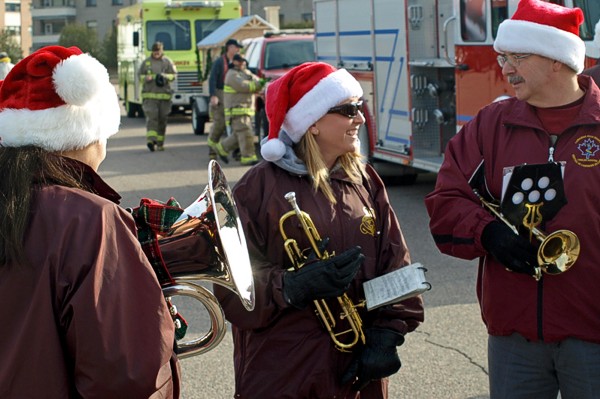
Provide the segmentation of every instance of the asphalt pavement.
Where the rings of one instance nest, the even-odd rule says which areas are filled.
[[[399,372],[391,378],[390,398],[445,399],[489,398],[487,383],[487,358],[486,353],[487,337],[476,302],[474,287],[475,267],[473,263],[461,261],[441,255],[433,245],[427,230],[427,221],[422,200],[422,195],[433,187],[430,176],[410,187],[389,187],[390,198],[405,232],[414,259],[431,266],[427,276],[433,285],[432,291],[424,294],[426,310],[424,323],[414,332],[408,335],[404,344],[399,350],[403,366]],[[170,118],[164,152],[150,153],[145,144],[143,119],[130,119],[123,116],[121,131],[109,141],[107,158],[98,171],[123,197],[122,206],[137,206],[141,197],[165,200],[173,196],[184,206],[194,201],[206,187],[208,158],[207,136],[193,135],[189,116],[177,116]],[[233,397],[234,389],[231,336],[229,331],[220,345],[206,354],[181,360],[183,376],[183,397],[187,399],[224,399]],[[221,164],[231,187],[247,169],[233,161],[227,165]],[[191,321],[202,320],[203,316],[185,314]]]

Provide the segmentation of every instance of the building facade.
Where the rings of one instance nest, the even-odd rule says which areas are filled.
[[[4,31],[12,35],[17,45],[21,47],[24,56],[28,55],[31,47],[31,16],[30,12],[31,6],[31,0],[24,1],[20,0],[0,0],[0,30]]]
[[[31,0],[32,38],[32,50],[34,51],[44,46],[58,44],[62,28],[68,24],[80,24],[96,31],[99,39],[102,40],[111,30],[114,25],[118,11],[121,7],[135,4],[137,0]]]
[[[279,6],[279,26],[283,28],[287,25],[313,21],[313,4],[312,0],[240,0],[245,14],[247,15],[249,9],[249,14],[256,14],[268,20],[265,11],[265,7]]]
[[[113,27],[119,9],[140,2],[136,0],[0,0],[0,30],[14,32],[15,39],[20,45],[24,57],[44,46],[57,44],[59,40],[61,31],[64,26],[75,23],[86,26],[96,31],[99,40],[103,40]],[[255,14],[267,19],[266,7],[272,10],[278,6],[279,26],[284,27],[288,24],[300,23],[312,20],[312,0],[240,0],[245,15]]]

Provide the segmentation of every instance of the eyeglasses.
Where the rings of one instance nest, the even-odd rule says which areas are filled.
[[[338,114],[345,116],[349,118],[355,118],[358,114],[359,110],[362,114],[363,110],[363,101],[353,102],[344,104],[330,108],[327,112],[329,114],[333,113]]]
[[[503,68],[506,63],[508,62],[511,66],[516,68],[516,67],[520,66],[521,61],[531,56],[533,54],[521,54],[517,55],[513,54],[501,54],[497,56],[497,61],[500,67]]]

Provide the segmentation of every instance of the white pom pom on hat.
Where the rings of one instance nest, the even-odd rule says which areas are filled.
[[[285,155],[285,145],[279,138],[279,133],[282,128],[294,143],[299,142],[308,129],[312,125],[325,115],[330,108],[351,97],[359,97],[363,96],[363,90],[357,80],[344,69],[337,69],[327,63],[317,62],[308,62],[293,68],[284,75],[267,86],[266,95],[266,112],[269,122],[268,140],[261,146],[261,154],[264,159],[270,161],[276,161]]]
[[[94,58],[75,47],[49,46],[36,51],[15,65],[0,86],[0,143],[7,147],[15,147],[34,145],[50,151],[61,151],[83,148],[95,142],[106,139],[117,132],[120,122],[120,107],[114,86],[110,83],[107,69]]]
[[[539,55],[564,63],[578,73],[584,69],[585,55],[585,44],[579,36],[579,27],[583,22],[583,11],[578,8],[569,8],[539,0],[521,0],[513,16],[509,19],[503,21],[499,26],[494,46],[495,51],[502,53],[529,53]]]

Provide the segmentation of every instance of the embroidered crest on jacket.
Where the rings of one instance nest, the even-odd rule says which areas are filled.
[[[375,213],[372,208],[362,207],[365,214],[362,218],[362,221],[360,226],[360,230],[362,234],[368,235],[375,236],[376,231],[375,224]]]
[[[578,165],[584,167],[596,167],[600,162],[600,140],[596,136],[590,135],[586,135],[579,138],[575,141],[575,146],[576,150],[574,154],[572,154],[573,161]]]

